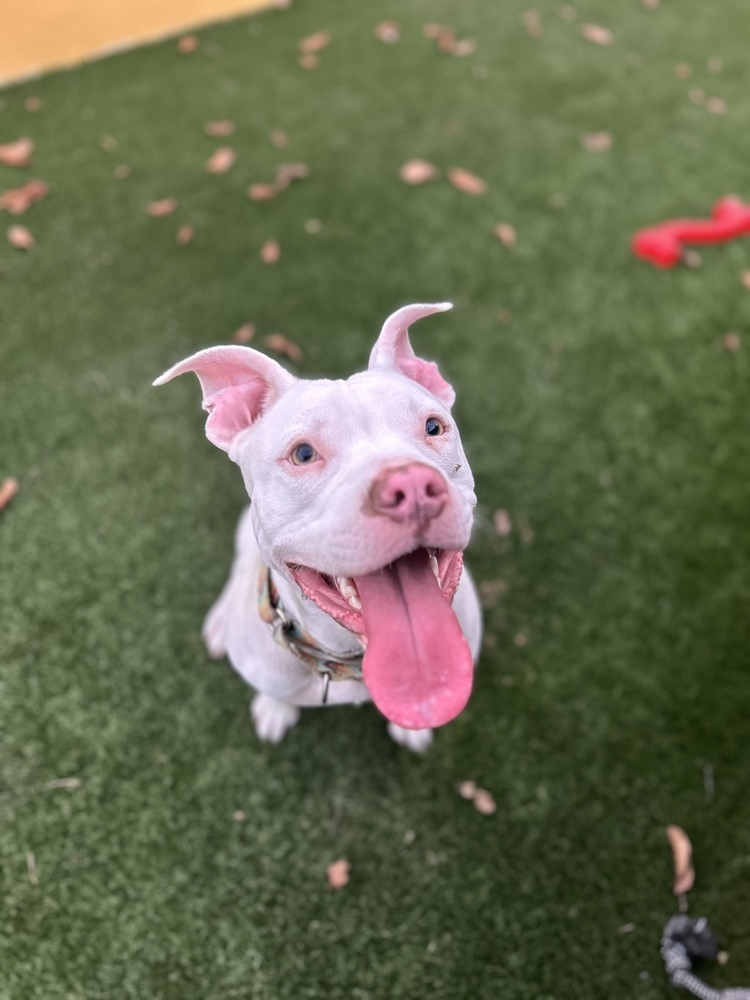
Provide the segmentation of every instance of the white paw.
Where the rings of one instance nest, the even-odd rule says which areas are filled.
[[[226,654],[226,614],[221,597],[211,608],[203,623],[202,636],[209,655],[214,659],[222,659]]]
[[[425,729],[413,730],[405,729],[393,723],[389,723],[387,729],[388,733],[395,742],[416,753],[425,753],[433,743],[433,730],[429,728]]]
[[[300,709],[259,692],[253,699],[250,706],[250,712],[257,736],[263,741],[273,743],[280,743],[286,734],[298,721],[300,717]]]

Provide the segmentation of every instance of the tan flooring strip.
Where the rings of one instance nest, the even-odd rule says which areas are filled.
[[[273,0],[3,0],[0,32],[0,86],[39,75],[50,70],[67,67],[120,50],[188,31],[213,22],[253,12],[274,5]]]

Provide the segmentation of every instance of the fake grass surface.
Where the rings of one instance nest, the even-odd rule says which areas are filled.
[[[633,229],[675,215],[706,215],[713,200],[732,190],[749,197],[750,135],[743,0],[662,2],[661,9],[584,0],[578,18],[613,30],[611,48],[591,46],[543,0],[543,37],[526,37],[521,2],[422,0],[360,4],[321,0],[200,32],[201,48],[184,58],[171,41],[0,93],[0,142],[28,134],[38,143],[32,175],[48,180],[53,194],[24,217],[39,245],[25,256],[0,241],[0,476],[17,475],[22,491],[0,518],[0,864],[0,996],[3,1000],[388,998],[594,1000],[666,995],[657,941],[674,906],[664,824],[681,823],[693,837],[698,875],[689,905],[722,932],[730,963],[707,973],[717,986],[750,982],[750,798],[748,794],[749,296],[738,277],[750,264],[747,240],[704,252],[702,269],[659,272],[629,256]],[[437,359],[458,390],[457,412],[484,514],[467,558],[479,581],[503,578],[508,590],[486,614],[487,643],[470,706],[421,760],[392,745],[373,707],[309,712],[280,748],[259,745],[246,717],[250,691],[227,665],[209,662],[198,635],[202,617],[225,580],[244,492],[237,469],[204,440],[195,379],[152,390],[152,378],[198,347],[226,341],[244,321],[294,338],[306,352],[299,374],[345,376],[363,366],[383,318],[401,303],[446,299],[457,309],[414,328],[417,351]],[[399,165],[412,156],[472,170],[490,183],[485,197],[469,198],[444,183],[409,189],[398,180]],[[251,204],[243,192],[285,160],[307,161],[313,175],[270,203]],[[424,21],[446,21],[480,42],[475,56],[449,59],[420,34]],[[322,28],[333,35],[314,73],[296,66],[296,41]],[[484,818],[456,794],[455,783],[469,778],[494,792],[498,813]],[[218,144],[236,147],[239,162],[226,177],[208,176],[202,164]],[[351,883],[338,893],[325,888],[325,865],[342,856],[352,861]],[[712,115],[686,98],[690,86],[727,99],[727,115]],[[389,47],[372,37],[375,23],[390,16],[401,21],[402,41]],[[580,148],[580,133],[611,131],[615,147],[597,156]],[[238,127],[230,140],[207,140],[202,123],[231,117]],[[170,219],[148,219],[145,205],[171,194],[181,205]],[[507,507],[515,526],[507,540],[493,535],[491,513]],[[501,219],[517,227],[518,246],[506,250],[491,234]],[[257,252],[269,236],[281,241],[281,262],[264,267]],[[274,127],[289,133],[290,149],[277,151],[267,139]],[[195,225],[194,243],[175,246],[177,224]],[[0,188],[19,183],[20,172],[0,169]],[[689,83],[672,74],[679,61],[695,67]],[[722,347],[727,330],[741,335],[738,353]],[[78,789],[48,787],[61,777],[80,778]],[[704,69],[711,55],[725,60],[718,76]],[[31,93],[43,101],[36,116],[23,109]],[[127,181],[112,178],[117,162],[132,166]],[[100,135],[117,138],[115,154],[100,149]],[[33,851],[38,885],[26,870]]]

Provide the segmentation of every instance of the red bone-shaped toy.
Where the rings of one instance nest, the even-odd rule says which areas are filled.
[[[743,203],[737,196],[729,195],[719,200],[713,207],[710,220],[693,220],[681,219],[668,221],[653,227],[640,230],[633,237],[632,248],[635,255],[659,267],[666,268],[675,266],[683,258],[683,244],[709,244],[723,242],[750,233],[750,205]]]

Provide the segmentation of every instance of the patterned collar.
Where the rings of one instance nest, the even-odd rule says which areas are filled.
[[[328,689],[331,681],[351,680],[362,681],[362,653],[337,655],[324,649],[305,631],[301,625],[287,614],[271,575],[271,569],[263,564],[260,572],[258,584],[258,609],[263,620],[268,624],[274,639],[277,643],[291,652],[322,677],[324,682],[323,703],[327,701]]]

